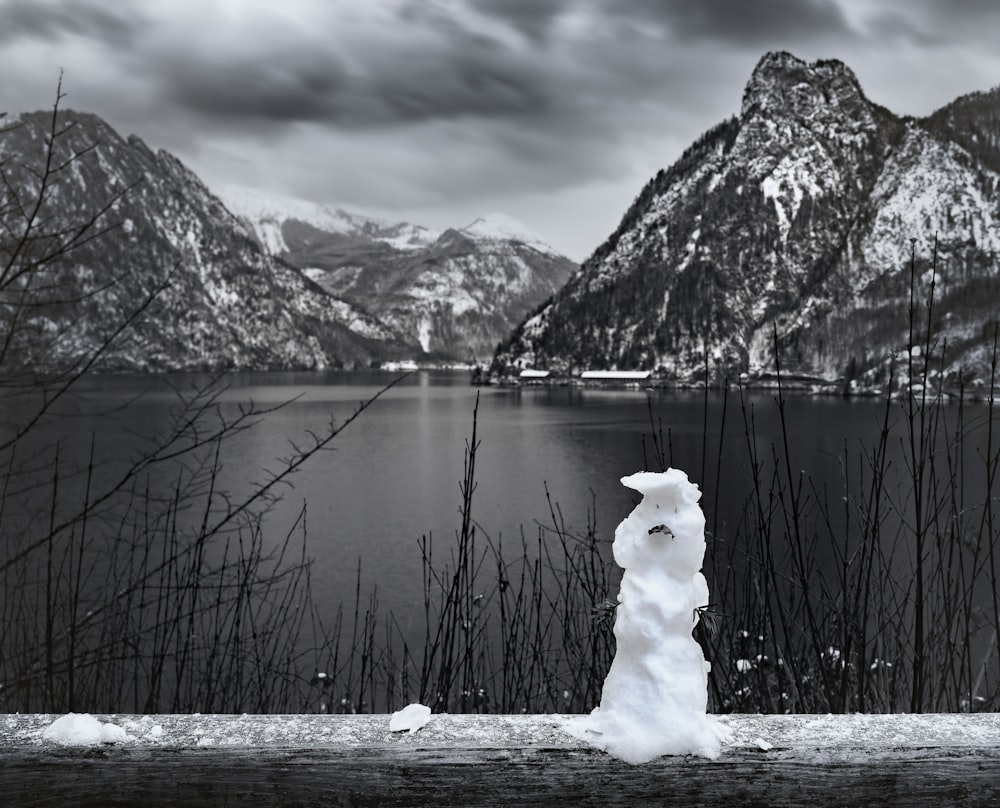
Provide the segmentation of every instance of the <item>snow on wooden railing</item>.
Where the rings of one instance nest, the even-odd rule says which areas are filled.
[[[278,805],[544,805],[827,806],[1000,805],[1000,715],[721,716],[730,736],[715,760],[693,756],[661,757],[640,765],[627,764],[577,739],[565,729],[580,716],[435,715],[417,732],[391,732],[389,716],[255,715],[108,715],[68,720],[52,715],[0,715],[0,804],[5,805]]]

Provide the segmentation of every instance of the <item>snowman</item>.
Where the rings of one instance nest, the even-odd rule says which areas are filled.
[[[705,551],[704,516],[698,502],[702,493],[681,470],[671,469],[661,473],[641,472],[621,479],[622,484],[643,494],[643,499],[616,529],[613,550],[616,563],[624,569],[615,618],[616,653],[603,687],[600,705],[571,731],[607,752],[630,763],[642,763],[664,755],[696,754],[716,758],[727,731],[714,717],[707,715],[707,678],[709,666],[692,634],[701,612],[709,603],[709,590],[701,569]]]

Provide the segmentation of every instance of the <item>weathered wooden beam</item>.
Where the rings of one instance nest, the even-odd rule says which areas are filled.
[[[563,729],[575,716],[436,715],[417,733],[391,733],[388,716],[251,715],[100,715],[99,719],[125,729],[127,740],[113,744],[68,747],[45,739],[44,732],[58,715],[0,715],[0,804],[14,806],[85,805],[197,806],[201,805],[446,806],[515,805],[850,806],[1000,806],[1000,715],[978,715],[722,716],[732,735],[718,760],[668,756],[640,766],[627,765],[577,740]]]

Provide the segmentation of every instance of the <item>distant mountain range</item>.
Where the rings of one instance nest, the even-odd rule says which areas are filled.
[[[560,292],[523,321],[494,357],[492,375],[505,376],[527,367],[567,373],[585,369],[647,369],[678,381],[702,378],[707,367],[713,379],[773,372],[777,355],[783,372],[838,380],[845,386],[875,387],[888,381],[890,359],[907,349],[912,293],[915,327],[926,330],[930,297],[931,366],[946,385],[987,382],[994,324],[1000,312],[1000,89],[965,96],[924,119],[903,118],[868,100],[853,72],[840,61],[807,62],[785,52],[764,55],[746,86],[740,113],[705,133],[671,166],[649,180],[610,237],[588,258]]]
[[[808,63],[784,52],[764,55],[746,85],[740,113],[703,134],[674,164],[649,180],[607,240],[579,268],[517,222],[498,214],[440,231],[414,224],[384,222],[316,204],[228,187],[217,196],[175,157],[118,134],[97,116],[63,110],[51,150],[52,181],[38,210],[17,203],[35,199],[47,155],[51,113],[31,113],[0,121],[0,158],[4,179],[0,259],[26,265],[75,232],[90,212],[105,209],[72,252],[47,261],[35,286],[4,286],[0,314],[6,323],[5,369],[43,370],[71,364],[101,345],[162,284],[164,289],[100,357],[99,367],[112,370],[279,369],[354,366],[394,360],[473,360],[493,356],[491,375],[504,378],[529,367],[567,373],[588,369],[649,370],[670,381],[765,376],[775,370],[867,389],[886,384],[892,361],[907,349],[911,328],[930,331],[930,366],[945,386],[988,383],[994,330],[1000,307],[1000,89],[963,96],[924,119],[901,117],[868,100],[850,68],[836,60]],[[11,251],[28,222],[52,235],[26,252]],[[897,362],[894,378],[905,384],[905,362]]]
[[[55,235],[33,245],[44,251],[107,206],[90,231],[101,236],[85,239],[69,253],[44,262],[44,287],[53,291],[18,309],[9,294],[0,301],[0,315],[11,323],[16,312],[18,339],[3,350],[9,371],[13,363],[28,371],[66,367],[91,353],[138,310],[152,290],[167,285],[102,355],[97,366],[106,370],[301,369],[365,365],[390,360],[485,360],[519,320],[562,285],[576,265],[502,217],[439,233],[416,225],[385,223],[296,200],[276,200],[246,192],[227,191],[225,203],[177,159],[165,151],[153,152],[138,137],[123,138],[96,115],[61,110],[52,149],[54,174],[31,226]],[[8,187],[28,203],[36,200],[47,153],[52,112],[37,112],[0,120],[0,160]],[[14,253],[17,235],[27,227],[32,207],[22,208],[3,195],[0,257],[14,256],[15,263],[34,259]]]
[[[250,223],[262,244],[275,256],[293,266],[328,293],[364,309],[428,356],[486,360],[521,319],[562,286],[578,265],[558,253],[520,223],[500,213],[478,219],[463,228],[440,231],[406,223],[388,223],[323,206],[270,196],[239,188],[225,188],[220,193],[229,208]]]

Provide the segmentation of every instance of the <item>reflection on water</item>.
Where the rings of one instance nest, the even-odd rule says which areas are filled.
[[[474,509],[479,528],[494,539],[516,540],[523,530],[533,538],[536,521],[549,522],[548,490],[570,530],[582,531],[595,504],[598,533],[611,541],[614,527],[631,509],[634,495],[619,484],[619,478],[653,464],[653,432],[661,433],[668,460],[702,486],[710,533],[722,537],[733,531],[750,484],[744,421],[752,421],[758,449],[765,457],[781,439],[777,409],[771,393],[749,395],[742,410],[739,395],[682,391],[618,391],[567,387],[473,388],[464,373],[420,371],[391,389],[295,476],[269,520],[279,537],[305,502],[317,596],[331,607],[353,597],[358,561],[366,581],[378,585],[382,607],[403,613],[421,597],[419,538],[432,533],[437,547],[445,547],[457,529],[464,453],[478,395],[480,447]],[[267,407],[289,402],[228,442],[222,461],[221,485],[237,497],[278,467],[278,461],[333,421],[339,424],[394,377],[377,371],[330,373],[245,373],[232,376],[221,398],[224,413],[233,418],[246,400]],[[113,417],[71,419],[74,451],[86,451],[92,431],[103,453],[129,453],[137,450],[145,437],[164,429],[177,394],[207,380],[199,375],[167,377],[109,377],[95,379],[75,408],[104,408],[142,393],[142,397]],[[786,411],[792,460],[822,487],[837,488],[843,472],[837,455],[877,436],[881,403],[805,397],[791,400]]]

